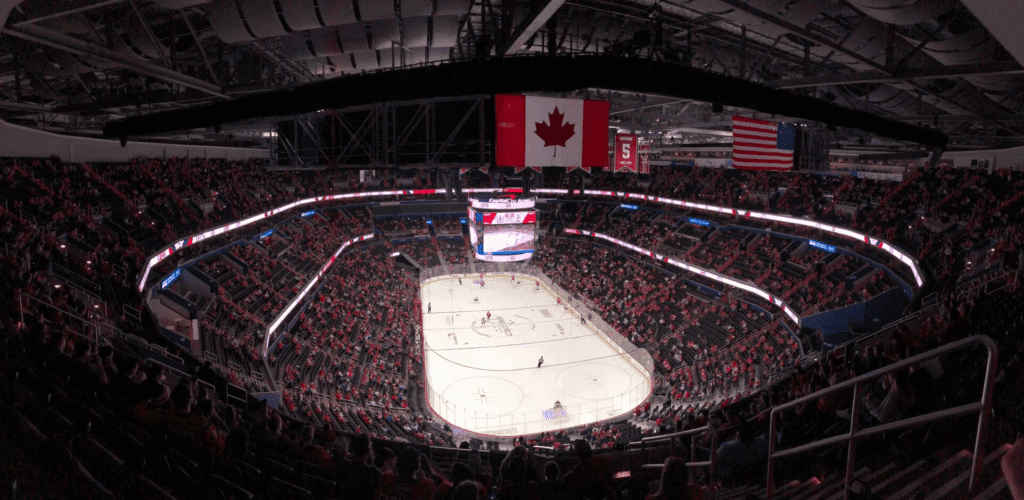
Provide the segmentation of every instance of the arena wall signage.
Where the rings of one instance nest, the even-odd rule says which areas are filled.
[[[827,252],[834,253],[836,252],[836,246],[830,245],[813,240],[809,240],[809,245]]]
[[[179,277],[181,272],[181,268],[177,268],[177,269],[161,282],[161,288],[166,288],[175,282],[175,280]]]

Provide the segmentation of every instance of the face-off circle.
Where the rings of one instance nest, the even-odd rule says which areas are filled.
[[[555,384],[559,389],[572,396],[583,399],[606,399],[611,395],[616,395],[624,393],[631,387],[632,383],[630,374],[618,367],[609,364],[591,362],[572,365],[560,371],[556,378]]]
[[[468,412],[478,411],[481,417],[485,415],[506,415],[514,412],[521,406],[524,399],[524,394],[521,388],[510,380],[492,377],[472,377],[456,381],[447,386],[442,393],[442,399],[447,400],[459,401],[459,405]]]

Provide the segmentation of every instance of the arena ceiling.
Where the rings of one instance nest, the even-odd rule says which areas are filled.
[[[1010,0],[283,0],[0,0],[0,119],[58,132],[99,135],[107,122],[164,111],[178,110],[351,74],[478,57],[533,53],[617,53],[653,60],[676,62],[755,82],[911,124],[934,127],[950,137],[949,149],[994,148],[1024,144],[1024,43],[1017,20],[1024,18],[1024,5]],[[755,109],[715,108],[714,103],[588,87],[573,94],[612,101],[612,125],[673,141],[714,143],[726,140],[732,114],[760,116]],[[194,142],[257,141],[270,129],[270,119],[257,120],[165,136]],[[833,130],[832,144],[887,143],[860,130]]]

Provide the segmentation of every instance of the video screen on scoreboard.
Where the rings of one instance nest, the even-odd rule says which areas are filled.
[[[534,249],[536,218],[536,212],[532,210],[511,210],[503,211],[499,209],[512,207],[491,205],[479,208],[468,208],[471,241],[477,258],[484,261],[503,262],[526,260],[532,256]]]
[[[534,251],[534,224],[519,224],[517,225],[499,225],[485,227],[482,245],[484,254],[508,255],[513,252]]]

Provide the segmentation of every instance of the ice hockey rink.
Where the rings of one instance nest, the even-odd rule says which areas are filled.
[[[481,275],[453,275],[430,278],[421,284],[424,325],[423,338],[428,401],[433,412],[455,428],[486,436],[510,436],[539,433],[591,423],[616,417],[631,411],[650,395],[651,382],[643,367],[589,323],[583,324],[576,309],[559,303],[556,295],[541,282],[538,289],[535,277],[523,275],[492,274],[483,276],[484,286],[480,285]],[[545,362],[538,368],[541,355]],[[557,400],[562,408],[554,408]]]

